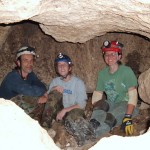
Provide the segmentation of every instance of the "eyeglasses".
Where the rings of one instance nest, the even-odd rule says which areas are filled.
[[[117,56],[119,54],[115,53],[110,53],[112,54],[104,54],[104,57],[113,57],[113,58]]]

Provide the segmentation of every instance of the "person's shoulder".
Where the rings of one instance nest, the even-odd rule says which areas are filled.
[[[99,73],[100,74],[104,74],[102,73],[108,72],[109,67],[107,66],[106,66],[100,70]]]
[[[39,76],[37,75],[38,74],[33,71],[31,71],[28,75],[29,78],[33,79],[34,78],[38,78],[36,79],[41,80]]]
[[[61,80],[61,77],[56,77],[52,79],[51,82],[56,82]]]
[[[8,77],[13,77],[18,76],[18,74],[17,70],[13,70],[6,75]]]
[[[132,70],[131,67],[124,65],[120,65],[120,69],[123,70],[127,71],[128,70]]]
[[[84,83],[84,81],[79,77],[73,75],[72,77],[72,81],[73,80],[76,82]]]
[[[72,77],[73,80],[81,80],[81,78],[74,75]]]
[[[28,74],[28,75],[33,76],[37,76],[35,72],[33,72],[33,71]]]
[[[12,70],[12,71],[7,73],[4,78],[3,81],[4,79],[6,83],[6,81],[10,83],[10,82],[14,82],[13,81],[18,79],[19,76],[17,71],[16,70]]]
[[[134,72],[130,66],[122,65],[120,65],[118,73],[119,72],[121,74],[123,75],[121,76],[128,76],[130,74],[134,74]]]

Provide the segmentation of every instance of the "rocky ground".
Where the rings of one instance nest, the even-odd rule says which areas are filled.
[[[66,131],[64,127],[61,123],[55,122],[54,121],[52,128],[48,130],[49,135],[52,137],[57,146],[64,150],[87,150],[98,142],[101,138],[106,137],[113,135],[117,135],[124,136],[126,135],[124,133],[120,131],[120,126],[113,128],[113,129],[110,133],[106,133],[106,134],[96,139],[93,139],[93,141],[87,141],[82,147],[78,147],[78,146],[73,136],[69,135]],[[145,133],[150,125],[150,109],[140,109],[139,115],[134,118],[133,117],[134,127],[134,132],[133,136],[137,136],[142,134]],[[92,110],[91,100],[89,98],[85,113],[88,120],[89,116],[90,117]],[[139,102],[138,107],[140,107],[140,103]]]

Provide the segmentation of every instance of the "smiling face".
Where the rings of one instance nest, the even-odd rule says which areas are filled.
[[[65,78],[70,74],[71,70],[71,68],[67,62],[58,62],[57,67],[58,72],[60,75],[61,76]]]
[[[121,55],[118,55],[118,53],[113,51],[107,51],[106,53],[105,51],[104,58],[104,59],[107,65],[110,66],[117,65],[117,62],[121,59]]]
[[[22,74],[25,76],[29,73],[32,72],[33,68],[34,56],[31,54],[25,54],[21,55],[21,60],[16,61],[18,62],[18,66],[21,67]]]

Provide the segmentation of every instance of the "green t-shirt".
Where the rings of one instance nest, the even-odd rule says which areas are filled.
[[[96,90],[105,92],[107,96],[107,100],[114,102],[127,101],[128,101],[128,90],[130,87],[134,87],[137,86],[137,79],[134,73],[131,68],[124,65],[119,65],[119,66],[118,70],[114,73],[113,74],[109,73],[109,68],[108,66],[103,69],[103,70],[99,72],[98,77],[98,81]]]

